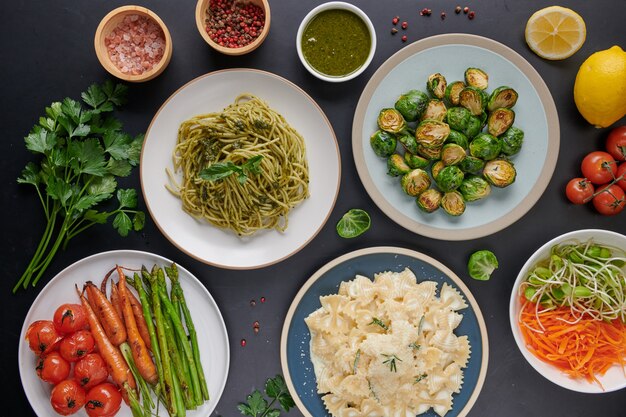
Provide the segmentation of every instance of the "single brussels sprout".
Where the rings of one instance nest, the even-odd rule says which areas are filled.
[[[446,166],[459,164],[466,156],[466,152],[464,148],[457,144],[451,143],[447,143],[442,148],[442,152],[441,159]]]
[[[469,155],[467,155],[458,165],[461,170],[465,173],[474,174],[480,174],[485,166],[485,161],[479,158]]]
[[[459,104],[464,107],[468,109],[474,116],[478,116],[482,114],[486,107],[487,101],[487,97],[483,90],[481,90],[475,87],[468,86],[463,89],[459,94]]]
[[[417,205],[423,212],[431,213],[437,210],[440,206],[442,197],[442,193],[437,189],[431,188],[421,193],[416,200]]]
[[[502,153],[509,156],[513,155],[519,152],[522,146],[524,137],[524,132],[520,129],[514,126],[512,126],[499,137],[502,143]]]
[[[440,73],[436,73],[430,75],[427,80],[427,91],[435,97],[439,99],[443,99],[444,97],[447,86],[446,78]]]
[[[416,197],[417,196],[429,188],[431,183],[430,177],[427,172],[422,169],[418,168],[410,171],[402,176],[401,181],[401,185],[406,194]]]
[[[447,103],[452,106],[459,106],[459,94],[462,89],[466,87],[465,83],[461,81],[456,81],[451,83],[447,86],[445,91],[444,98]]]
[[[500,136],[508,129],[512,126],[515,118],[515,114],[512,109],[504,108],[498,108],[489,114],[487,125],[488,131],[491,134],[495,136]]]
[[[387,160],[387,166],[388,170],[387,174],[391,176],[399,176],[407,173],[412,170],[405,161],[402,155],[395,153],[390,156]]]
[[[458,131],[454,130],[451,130],[449,135],[445,142],[446,144],[451,143],[452,143],[456,144],[460,146],[464,149],[467,149],[469,145],[469,141],[467,137],[462,133]]]
[[[426,147],[436,148],[440,148],[450,133],[450,127],[445,123],[440,121],[428,119],[423,121],[417,126],[415,134],[416,139],[419,144]]]
[[[469,148],[470,154],[473,156],[487,161],[495,159],[500,153],[502,148],[501,140],[491,134],[485,133],[481,133],[474,138],[470,143]]]
[[[448,110],[446,116],[446,121],[452,130],[463,132],[468,126],[470,122],[472,115],[470,111],[464,107],[453,107]]]
[[[444,121],[447,113],[447,109],[443,101],[436,99],[430,99],[426,109],[422,115],[420,120],[425,120],[429,119],[433,120]]]
[[[410,90],[399,97],[394,106],[397,111],[399,111],[406,121],[410,122],[417,121],[423,113],[428,105],[429,97],[426,93],[418,90]]]
[[[406,126],[406,122],[401,113],[395,109],[391,108],[385,108],[380,111],[377,119],[378,125],[380,129],[390,133],[398,133],[402,131]]]
[[[446,166],[441,159],[436,161],[434,161],[431,167],[431,174],[433,178],[437,178],[437,176],[442,169]]]
[[[515,105],[518,98],[518,93],[513,89],[506,86],[502,86],[495,89],[491,94],[488,101],[487,110],[492,111],[498,108],[511,108]]]
[[[441,146],[437,147],[428,147],[420,144],[419,146],[418,144],[418,154],[423,157],[431,161],[440,159],[441,155],[441,151],[442,147]]]
[[[440,170],[435,178],[435,181],[440,190],[446,193],[455,190],[462,182],[464,178],[464,173],[457,166],[451,165],[453,166],[446,166]]]
[[[494,253],[488,250],[480,250],[471,254],[470,258],[469,258],[467,267],[469,275],[474,279],[484,281],[489,280],[491,275],[499,266],[498,261]]]
[[[513,165],[510,161],[503,159],[496,159],[486,163],[483,171],[483,175],[486,180],[493,185],[500,188],[508,186],[514,182],[516,177],[516,171]]]
[[[395,150],[397,145],[397,141],[395,136],[387,132],[379,130],[370,136],[370,143],[372,148],[377,156],[386,158],[393,154]]]
[[[441,208],[448,214],[454,216],[460,216],[465,211],[466,205],[464,200],[461,194],[457,191],[452,191],[444,193],[441,199]]]
[[[405,152],[404,157],[405,161],[409,167],[413,169],[418,168],[424,169],[425,168],[430,164],[430,160],[427,159],[421,156],[409,152]]]
[[[464,74],[465,82],[468,86],[470,86],[484,90],[488,87],[488,74],[482,70],[478,68],[467,68]]]
[[[401,132],[396,135],[397,139],[401,144],[406,151],[412,153],[417,153],[417,142],[413,133],[405,129]]]
[[[470,202],[478,200],[487,197],[491,191],[491,187],[489,183],[484,179],[478,176],[474,175],[470,175],[465,178],[459,187],[458,190],[462,195],[466,202]]]
[[[462,131],[467,137],[470,140],[480,133],[484,125],[482,124],[481,119],[475,116],[471,116],[468,125],[466,129]]]

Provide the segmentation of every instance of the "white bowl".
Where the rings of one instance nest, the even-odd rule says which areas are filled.
[[[338,1],[331,1],[320,5],[311,10],[305,17],[300,24],[296,38],[296,46],[298,55],[305,68],[314,76],[322,80],[330,82],[341,82],[353,79],[362,73],[368,67],[372,60],[376,49],[376,34],[374,26],[368,16],[359,8],[349,3]],[[310,21],[319,13],[331,9],[339,9],[351,11],[361,18],[366,25],[370,34],[371,42],[369,55],[363,65],[353,72],[342,76],[331,76],[323,74],[316,70],[308,63],[303,54],[301,43],[303,33]]]
[[[519,327],[518,318],[521,307],[518,294],[521,283],[526,280],[528,273],[539,261],[548,257],[552,246],[566,242],[585,242],[592,238],[597,243],[620,248],[626,250],[626,236],[615,232],[598,229],[586,229],[569,232],[552,239],[539,248],[525,263],[517,277],[511,295],[509,312],[511,329],[517,345],[524,357],[533,368],[548,380],[564,388],[574,391],[586,393],[604,393],[618,390],[626,387],[626,377],[622,368],[616,365],[609,369],[605,375],[596,377],[601,382],[602,388],[596,383],[591,383],[584,379],[573,379],[555,367],[539,359],[527,348]]]

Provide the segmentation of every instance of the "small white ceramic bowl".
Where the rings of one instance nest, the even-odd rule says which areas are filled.
[[[564,388],[574,391],[586,393],[604,393],[618,390],[626,387],[626,378],[622,369],[617,365],[608,370],[605,375],[597,377],[603,387],[595,383],[588,382],[584,379],[573,379],[555,367],[539,359],[527,348],[518,323],[518,317],[521,307],[519,292],[519,287],[526,279],[530,270],[541,260],[549,257],[551,248],[556,245],[567,242],[585,242],[592,238],[597,243],[620,248],[626,250],[626,236],[615,232],[598,229],[586,229],[569,232],[552,239],[539,248],[525,263],[517,277],[511,295],[509,313],[512,332],[518,347],[525,358],[532,367],[544,377],[550,381]]]
[[[300,24],[296,37],[296,46],[298,55],[305,68],[314,76],[322,80],[330,82],[341,82],[350,80],[358,76],[368,67],[372,60],[376,49],[376,34],[374,26],[368,16],[360,9],[352,4],[340,1],[331,1],[320,5],[311,10],[305,17]],[[351,73],[341,76],[331,76],[323,74],[316,70],[308,63],[303,54],[302,47],[302,39],[303,33],[307,26],[314,17],[321,12],[333,9],[339,9],[351,11],[361,18],[368,28],[371,40],[370,49],[368,56],[366,60],[361,67]]]

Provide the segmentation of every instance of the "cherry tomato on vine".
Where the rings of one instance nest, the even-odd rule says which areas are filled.
[[[615,183],[620,187],[625,191],[626,191],[626,162],[619,164],[616,176],[619,178],[623,178]]]
[[[584,178],[572,178],[566,186],[566,195],[570,202],[574,204],[584,204],[590,201],[592,196],[594,192],[594,187],[588,179]]]
[[[626,205],[626,194],[617,184],[608,184],[599,188],[596,195],[593,199],[593,204],[596,210],[600,213],[608,216],[620,213]]]
[[[79,360],[74,367],[74,377],[86,390],[105,381],[108,377],[109,373],[106,364],[100,354],[96,353],[89,353]]]
[[[582,174],[594,184],[599,185],[608,183],[613,180],[617,170],[617,165],[614,158],[609,153],[601,151],[594,151],[585,156],[582,162],[581,167]]]
[[[71,369],[70,363],[63,358],[58,351],[52,351],[46,355],[38,358],[36,369],[37,375],[44,381],[53,384],[57,384],[68,377]]]
[[[607,152],[611,154],[615,160],[620,161],[626,160],[626,126],[620,126],[615,128],[610,131],[607,137],[606,144],[606,148]]]
[[[58,307],[53,316],[53,320],[55,327],[59,333],[66,335],[85,328],[87,323],[86,315],[83,307],[79,304],[72,304],[66,303]]]
[[[55,349],[58,343],[63,337],[57,331],[52,321],[48,320],[39,320],[30,324],[26,332],[25,338],[28,340],[30,349],[38,355],[46,354]]]
[[[74,414],[82,408],[86,400],[86,395],[85,390],[81,387],[79,383],[71,379],[67,379],[62,381],[53,387],[50,400],[52,406],[57,413],[65,416],[66,415]]]
[[[63,338],[59,345],[59,350],[62,357],[70,362],[75,362],[94,350],[95,342],[93,336],[89,330],[79,330]]]
[[[85,408],[89,417],[113,417],[119,410],[121,406],[122,398],[120,391],[115,385],[106,382],[95,386],[88,391],[86,398]]]

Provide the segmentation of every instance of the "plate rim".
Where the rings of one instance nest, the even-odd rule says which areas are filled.
[[[145,133],[144,142],[141,149],[139,174],[141,191],[146,208],[152,220],[161,234],[180,251],[196,260],[208,265],[231,270],[251,270],[264,268],[281,262],[294,255],[307,246],[319,233],[327,223],[333,211],[337,201],[341,185],[341,176],[342,172],[341,153],[336,134],[330,121],[320,105],[303,89],[291,81],[281,76],[271,72],[252,68],[237,67],[239,68],[228,68],[209,72],[194,78],[184,84],[177,89],[166,99],[153,116]],[[279,258],[255,265],[240,266],[221,263],[216,260],[208,260],[184,247],[169,235],[154,215],[145,191],[143,165],[146,144],[153,126],[158,117],[172,99],[185,89],[205,78],[231,72],[255,73],[275,79],[299,93],[305,99],[309,101],[319,112],[329,129],[336,149],[337,159],[338,179],[334,197],[327,213],[320,225],[308,239],[287,254]]]
[[[477,35],[462,33],[450,33],[431,36],[414,42],[395,53],[384,62],[370,78],[359,99],[353,120],[352,133],[353,156],[359,177],[365,189],[375,204],[392,220],[406,229],[420,235],[441,240],[453,241],[468,240],[490,235],[506,228],[524,216],[537,202],[547,187],[556,168],[560,144],[560,128],[557,109],[554,100],[546,83],[534,67],[521,55],[511,48],[495,40]],[[548,139],[546,161],[534,186],[523,200],[515,207],[503,216],[491,222],[461,230],[453,229],[443,229],[431,226],[426,223],[419,223],[410,218],[390,204],[384,196],[375,186],[369,172],[366,168],[362,139],[363,133],[363,123],[368,104],[381,81],[399,64],[415,54],[432,48],[453,44],[481,47],[511,62],[515,66],[527,77],[535,89],[540,100],[545,109],[548,131]]]
[[[172,263],[175,262],[166,257],[158,254],[146,251],[131,249],[117,249],[98,252],[79,259],[64,268],[52,277],[40,291],[35,299],[31,304],[27,312],[20,332],[19,341],[17,349],[18,363],[18,370],[23,391],[33,411],[36,411],[29,397],[24,380],[20,358],[24,349],[29,349],[25,345],[25,337],[26,331],[30,323],[26,319],[31,313],[33,307],[44,295],[59,277],[70,272],[74,269],[88,263],[93,260],[110,256],[118,257],[123,256],[151,257],[165,263]],[[230,346],[228,333],[223,316],[215,300],[204,284],[193,274],[183,266],[176,262],[178,269],[193,278],[204,290],[212,305],[218,313],[219,325],[225,336],[224,340],[225,356],[224,360],[225,364],[224,375],[218,392],[214,393],[210,393],[211,400],[216,400],[209,414],[214,412],[224,392],[230,371]]]
[[[302,286],[294,298],[288,310],[282,327],[280,345],[280,356],[281,366],[286,384],[298,409],[306,417],[316,417],[311,414],[300,398],[291,378],[288,365],[287,350],[287,343],[289,335],[289,330],[295,311],[303,298],[313,284],[327,272],[337,266],[352,259],[366,255],[385,253],[404,255],[423,261],[441,271],[457,285],[471,306],[476,317],[481,335],[482,351],[481,365],[477,382],[466,404],[456,417],[463,417],[467,415],[475,403],[483,387],[486,377],[489,355],[489,347],[487,329],[484,317],[476,300],[466,285],[454,272],[439,261],[429,256],[415,250],[393,246],[375,246],[355,250],[344,254],[329,261],[313,273]]]

